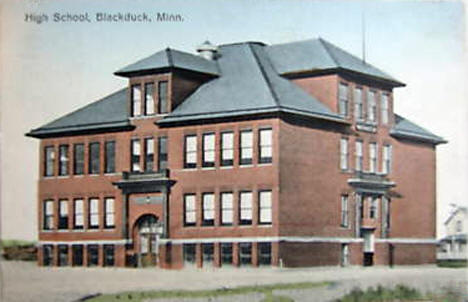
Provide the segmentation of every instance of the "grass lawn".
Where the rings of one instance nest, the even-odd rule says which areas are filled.
[[[205,298],[232,295],[240,295],[252,293],[261,293],[265,295],[265,298],[260,302],[294,302],[291,298],[283,296],[272,295],[273,290],[286,290],[297,289],[297,290],[329,285],[329,282],[321,282],[317,283],[311,282],[303,282],[301,283],[292,283],[250,286],[245,286],[233,288],[227,288],[212,290],[201,290],[191,291],[181,290],[159,291],[135,292],[127,292],[116,294],[110,294],[102,295],[88,299],[87,301],[94,302],[123,301],[142,301],[147,299],[170,298]]]

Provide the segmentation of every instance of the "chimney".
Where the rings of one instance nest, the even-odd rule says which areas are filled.
[[[212,45],[209,41],[205,41],[205,42],[197,47],[197,51],[201,57],[202,57],[208,60],[215,60],[217,57],[218,47],[214,45]]]

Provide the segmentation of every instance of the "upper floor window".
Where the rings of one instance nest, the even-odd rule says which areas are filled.
[[[210,226],[214,225],[214,217],[215,213],[214,204],[214,194],[212,193],[204,193],[203,196],[203,210],[202,214],[203,214],[202,220],[203,218],[203,223],[201,223],[205,226]]]
[[[99,199],[95,198],[91,198],[89,201],[89,217],[88,215],[89,228],[98,228],[99,226],[99,206],[98,208],[99,203]]]
[[[348,114],[349,99],[348,92],[348,85],[343,83],[340,83],[339,86],[339,114],[343,116],[347,116]]]
[[[221,166],[232,166],[233,164],[234,152],[234,133],[232,132],[225,132],[221,133]]]
[[[259,163],[271,163],[272,161],[272,129],[260,129],[259,132]]]
[[[53,146],[46,146],[44,150],[44,155],[45,159],[44,164],[44,176],[52,176],[55,174],[54,173],[55,151]]]
[[[215,134],[213,133],[206,133],[204,134],[203,135],[203,167],[214,167],[215,163]]]
[[[53,229],[54,225],[54,204],[53,200],[45,200],[43,204],[43,229],[45,230],[49,230]]]
[[[369,122],[375,122],[376,120],[377,110],[375,96],[375,91],[371,90],[369,90],[368,93],[368,101],[367,99],[368,104],[367,117]]]
[[[145,138],[144,143],[144,169],[146,172],[150,172],[154,170],[154,139],[152,138]]]
[[[99,174],[100,172],[100,143],[98,142],[94,142],[89,144],[89,173],[92,174]]]
[[[362,141],[356,141],[356,145],[355,156],[356,156],[355,169],[357,171],[362,171],[363,165],[363,145]]]
[[[151,115],[155,113],[154,106],[154,97],[153,99],[154,91],[154,83],[145,83],[144,88],[145,86],[145,97],[144,114],[147,115]]]
[[[185,194],[184,197],[184,225],[187,226],[194,226],[196,223],[196,199],[195,194]]]
[[[105,142],[105,169],[104,167],[105,173],[114,173],[115,171],[115,142],[113,141],[107,141],[109,142]]]
[[[389,118],[389,98],[388,94],[384,93],[382,93],[381,98],[381,123],[384,124],[388,124]]]
[[[80,175],[84,174],[84,144],[76,144],[74,145],[73,166],[73,173],[76,175]]]
[[[363,101],[362,88],[360,87],[356,87],[354,90],[354,109],[355,119],[357,120],[361,120],[364,118],[363,109]]]
[[[233,221],[233,215],[234,211],[233,206],[233,194],[230,192],[223,192],[220,199],[221,201],[221,224],[224,225],[232,225]]]
[[[167,143],[167,137],[163,136],[165,137],[159,137],[158,140],[158,147],[159,145],[158,152],[158,167],[159,171],[162,171],[167,169],[168,167],[167,163],[168,163]]]
[[[61,229],[67,229],[68,227],[68,200],[60,200],[59,203],[59,219],[58,228]]]
[[[253,135],[252,130],[244,130],[240,132],[240,164],[243,165],[252,164],[253,150]]]
[[[457,220],[456,223],[456,232],[462,232],[463,228],[462,226],[462,222],[461,220]]]
[[[140,140],[138,139],[132,139],[131,142],[131,171],[134,172],[140,172],[141,170],[140,165],[141,147]]]
[[[184,168],[196,168],[197,158],[197,136],[195,135],[189,135],[185,136],[185,149]]]
[[[368,199],[370,203],[369,212],[369,218],[374,219],[378,218],[378,198],[376,197],[369,196]]]
[[[68,175],[69,165],[69,146],[67,145],[60,145],[59,148],[59,175],[61,176]]]
[[[344,227],[348,227],[349,225],[349,219],[348,200],[348,195],[342,195],[341,198],[341,226]]]
[[[240,214],[239,216],[241,225],[248,225],[252,224],[252,192],[240,192]]]
[[[348,168],[348,139],[344,138],[341,138],[340,143],[340,166],[341,170],[347,170]]]
[[[137,85],[132,85],[131,88],[131,108],[132,116],[140,116],[141,114],[141,87],[138,83]]]
[[[115,210],[114,208],[115,202],[114,198],[107,198],[106,197],[104,207],[105,205],[105,211],[104,224],[106,228],[113,228],[115,225]]]
[[[168,113],[168,82],[166,81],[160,81],[158,84],[158,113],[161,114]]]
[[[369,164],[369,172],[374,173],[376,172],[377,168],[377,143],[370,143],[369,146],[369,159],[370,157]]]
[[[262,224],[271,224],[272,222],[272,192],[270,191],[260,191],[259,194],[259,223]]]
[[[83,199],[75,199],[74,202],[74,228],[77,229],[82,229],[84,226],[84,216]]]
[[[386,145],[384,146],[383,147],[382,166],[382,173],[386,174],[391,172],[392,151],[392,149],[391,145]]]

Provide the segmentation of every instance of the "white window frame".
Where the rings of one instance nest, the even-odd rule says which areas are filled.
[[[348,148],[349,150],[348,142],[348,138],[341,137],[343,138],[340,139],[340,169],[344,171],[348,170],[348,155],[349,153]]]
[[[369,172],[371,173],[375,173],[377,172],[378,154],[378,148],[377,143],[373,142],[369,144]]]
[[[241,191],[239,194],[239,223],[242,225],[251,225],[253,220],[253,193],[250,191]]]
[[[43,213],[43,229],[46,230],[52,230],[54,227],[54,200],[44,200]]]
[[[95,229],[99,228],[99,198],[91,198],[89,199],[88,216],[89,217],[88,224],[90,229]]]
[[[197,217],[196,216],[196,207],[197,209],[196,202],[196,195],[194,194],[190,193],[188,194],[184,194],[184,226],[195,226],[196,224]]]
[[[58,229],[68,229],[69,212],[68,209],[68,200],[64,199],[60,199],[58,203],[59,206],[58,210],[59,210],[58,214],[59,218]],[[61,219],[66,219],[67,222],[65,226],[63,228],[61,225]]]
[[[240,141],[239,148],[240,150],[239,155],[240,159],[239,164],[242,165],[248,165],[252,164],[253,158],[253,132],[250,128],[249,130],[241,130],[240,133],[239,137]]]
[[[131,89],[132,115],[133,117],[137,117],[142,115],[141,108],[141,99],[142,95],[141,90],[141,84],[133,84],[132,86],[131,84]]]
[[[144,115],[154,115],[155,113],[154,94],[154,82],[146,82],[145,84],[144,82],[144,87],[145,109]],[[151,93],[149,95],[148,92],[150,91],[147,90],[150,90]],[[151,87],[151,89],[147,89],[149,88],[147,87]]]
[[[221,203],[221,224],[224,225],[232,225],[234,221],[234,196],[232,192],[222,192],[221,195],[220,199]]]
[[[74,229],[80,229],[84,228],[84,200],[80,198],[81,199],[74,199]]]
[[[134,172],[141,172],[141,166],[140,161],[141,163],[141,143],[140,139],[136,138],[135,138],[131,140],[131,171]],[[134,159],[138,158],[138,160]]]
[[[355,170],[358,171],[362,171],[363,169],[363,142],[359,140],[358,139],[355,143]]]
[[[203,149],[202,158],[203,158],[202,162],[202,166],[205,167],[214,167],[215,165],[215,145],[216,137],[215,133],[205,133],[202,135],[203,141]]]
[[[104,224],[105,228],[114,228],[115,226],[115,198],[111,197],[108,197],[104,199],[104,208],[105,206],[104,212],[105,210]]]
[[[388,124],[389,120],[389,94],[387,93],[382,93],[381,96],[381,123],[384,125]]]
[[[376,91],[372,90],[369,90],[368,93],[368,97],[367,101],[368,103],[367,116],[367,120],[370,122],[375,123],[377,120],[377,114],[376,95]]]
[[[382,172],[383,174],[387,174],[391,172],[392,158],[392,146],[388,144],[387,144],[383,146],[382,151]]]
[[[259,195],[258,200],[259,204],[258,206],[259,212],[259,216],[258,218],[259,224],[270,225],[272,224],[272,205],[273,199],[271,190],[262,190],[264,191],[259,191]]]
[[[207,226],[212,226],[214,225],[215,215],[215,194],[213,193],[203,193],[202,196],[202,225]]]
[[[349,196],[345,194],[341,195],[341,227],[346,228],[350,227],[349,226]]]
[[[362,87],[355,87],[354,92],[354,111],[355,119],[359,121],[363,120],[364,118],[363,96],[363,91]],[[359,90],[359,94],[358,96],[358,92]]]
[[[338,92],[339,96],[338,113],[343,116],[347,117],[349,113],[349,88],[348,84],[343,83],[339,83],[339,87]]]
[[[223,166],[231,166],[233,165],[234,157],[234,132],[230,131],[226,131],[228,132],[222,132],[221,135],[221,154],[220,152],[221,158],[220,165]]]
[[[264,129],[259,129],[259,163],[270,163],[272,162],[273,152],[273,132],[272,128],[262,128]]]
[[[184,168],[196,168],[197,164],[197,136],[193,134],[191,135],[186,135],[184,138]]]

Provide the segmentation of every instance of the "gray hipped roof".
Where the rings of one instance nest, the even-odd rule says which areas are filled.
[[[298,73],[324,71],[342,69],[388,82],[394,86],[404,86],[404,84],[396,79],[375,67],[365,62],[361,59],[326,41],[322,38],[314,39],[283,44],[272,45],[267,47],[266,51],[271,59],[276,70],[283,75]]]
[[[393,127],[390,132],[391,135],[395,137],[402,138],[414,139],[428,142],[437,144],[444,143],[448,143],[442,137],[438,136],[423,128],[410,121],[399,115],[395,114],[395,123]]]
[[[215,76],[219,75],[218,71],[216,61],[211,61],[195,55],[168,48],[129,65],[115,72],[116,75],[125,76],[130,76],[137,73],[155,71],[170,68],[177,68]]]
[[[58,133],[69,133],[86,131],[104,129],[123,129],[132,127],[128,119],[127,100],[127,87],[68,114],[53,121],[39,128],[32,130],[26,135],[36,137],[43,137]]]
[[[279,76],[274,69],[268,56],[261,44],[252,42],[238,44],[224,45],[219,48],[218,65],[222,76],[211,81],[202,86],[190,96],[168,116],[158,123],[162,125],[177,122],[181,122],[201,119],[238,116],[248,114],[283,111],[324,118],[336,121],[345,122],[342,117],[334,113],[319,101],[288,80]]]

